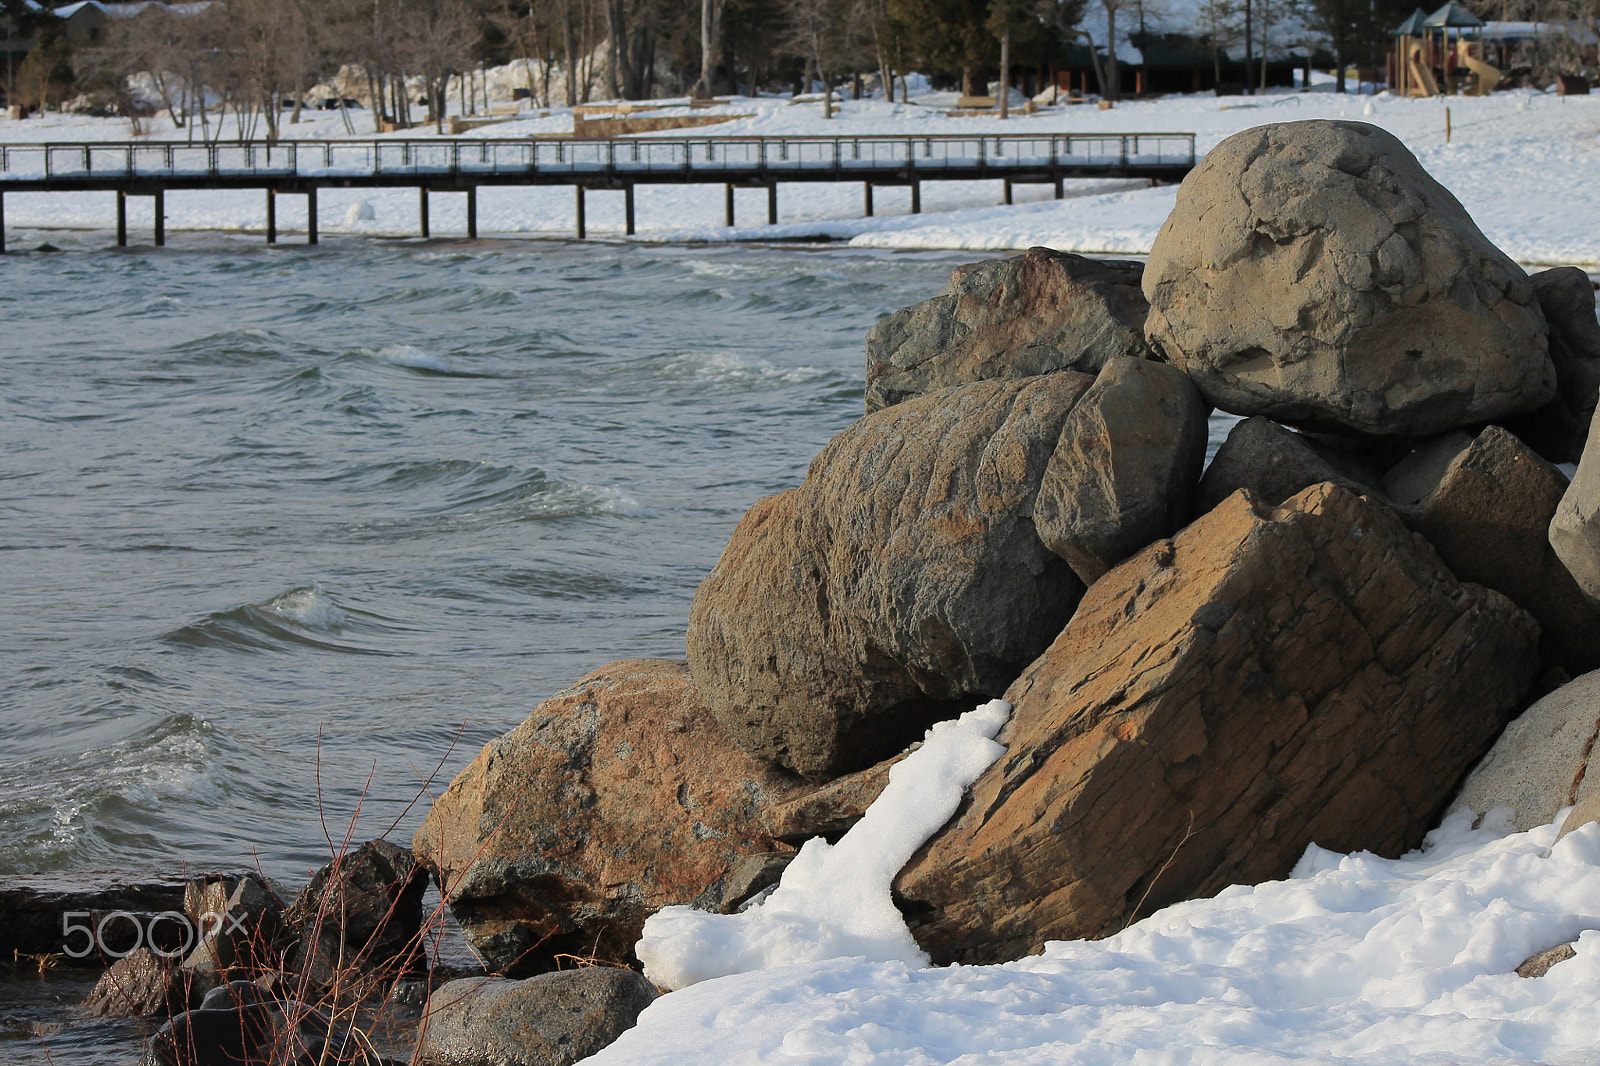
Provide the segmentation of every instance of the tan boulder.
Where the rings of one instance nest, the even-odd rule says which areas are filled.
[[[1591,767],[1596,737],[1600,730],[1600,670],[1583,675],[1536,701],[1508,725],[1489,752],[1472,770],[1449,805],[1449,810],[1469,809],[1481,815],[1498,808],[1509,812],[1511,825],[1520,832],[1550,823],[1561,809],[1591,798],[1600,798],[1600,766]]]
[[[1600,421],[1600,410],[1597,410],[1577,469],[1559,503],[1548,527],[1548,539],[1558,558],[1590,600],[1600,604],[1600,433],[1595,432],[1594,421]]]
[[[1036,246],[1021,256],[990,260],[956,268],[944,293],[884,318],[869,331],[866,348],[866,408],[869,413],[925,393],[980,380],[1013,379],[1063,370],[1095,373],[1112,357],[1148,355],[1142,331],[1148,306],[1140,289],[1142,263],[1091,259]]]
[[[1546,664],[1560,666],[1575,676],[1600,667],[1600,612],[1587,599],[1550,545],[1547,529],[1567,488],[1567,477],[1506,429],[1490,425],[1475,437],[1460,432],[1429,442],[1384,475],[1383,488],[1409,525],[1427,538],[1456,576],[1501,591],[1539,621]]]
[[[911,400],[867,416],[836,437],[815,460],[802,487],[759,501],[740,522],[717,564],[699,588],[691,609],[686,643],[695,683],[722,725],[745,751],[813,778],[827,778],[872,764],[919,738],[930,724],[999,694],[1061,630],[1083,590],[1070,568],[1040,542],[1032,520],[1035,497],[1068,413],[1092,381],[1085,375],[1063,372],[1015,381],[979,382]]]
[[[1175,207],[1153,244],[1142,284],[1151,306],[1146,331],[1154,347],[1189,373],[1208,402],[1227,411],[1305,427],[1377,435],[1425,435],[1533,410],[1550,401],[1555,385],[1543,314],[1526,273],[1485,239],[1462,207],[1391,134],[1362,122],[1316,120],[1260,126],[1235,135],[1213,148],[1182,184]]]
[[[1205,456],[1209,411],[1187,376],[1173,366],[1121,356],[1108,362],[1068,416],[1041,485],[1035,507],[1035,523],[1046,546],[1066,560],[1083,583],[1090,584],[1116,563],[1187,522]]]
[[[673,660],[626,660],[603,667],[543,703],[522,724],[489,744],[436,801],[413,841],[416,858],[434,869],[464,933],[492,970],[513,975],[543,970],[556,953],[627,960],[647,915],[668,904],[686,904],[742,855],[773,849],[762,827],[762,808],[794,786],[794,780],[741,753],[694,692],[685,662]]]
[[[1340,852],[1367,849],[1392,857],[1418,844],[1464,772],[1493,740],[1531,683],[1537,664],[1537,624],[1499,593],[1460,582],[1384,507],[1335,486],[1318,485],[1269,510],[1241,492],[1176,535],[1129,559],[1092,586],[1063,634],[1006,694],[1015,712],[1001,737],[1009,752],[977,781],[960,813],[917,854],[895,882],[918,940],[937,959],[987,963],[1035,952],[1049,939],[1104,936],[1175,901],[1286,875],[1312,841]]]

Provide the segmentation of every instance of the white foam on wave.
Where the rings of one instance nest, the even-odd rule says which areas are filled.
[[[827,369],[813,366],[779,367],[763,360],[753,360],[728,352],[689,351],[670,354],[660,358],[657,375],[669,381],[706,381],[759,388],[803,384],[829,374]]]
[[[411,345],[396,345],[382,348],[376,352],[377,358],[394,365],[443,373],[453,373],[455,368],[442,358]]]
[[[262,605],[262,609],[303,627],[325,631],[337,630],[346,623],[347,617],[334,600],[320,585],[314,584],[307,587],[296,588],[282,594]]]

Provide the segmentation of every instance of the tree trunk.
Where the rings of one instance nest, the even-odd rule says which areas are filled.
[[[1342,95],[1346,93],[1346,61],[1342,45],[1336,45],[1335,52],[1336,70],[1335,74],[1336,80],[1335,93]],[[1401,56],[1399,61],[1403,64],[1408,61],[1406,57]]]
[[[1008,22],[1005,26],[1001,37],[1000,70],[1000,119],[1004,120],[1009,117],[1010,63],[1011,35],[1011,28]]]
[[[1253,56],[1253,9],[1251,0],[1244,0],[1245,26],[1245,33],[1244,90],[1247,95],[1254,95],[1253,76],[1254,65]]]
[[[1115,101],[1120,99],[1120,65],[1117,58],[1115,47],[1116,30],[1115,25],[1116,7],[1107,7],[1108,48],[1106,62],[1106,84],[1102,93],[1107,99]]]

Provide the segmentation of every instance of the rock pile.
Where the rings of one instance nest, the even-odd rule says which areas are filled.
[[[1600,333],[1588,278],[1567,268],[1528,276],[1484,238],[1458,203],[1388,133],[1357,122],[1305,122],[1259,127],[1220,144],[1185,183],[1147,264],[1099,263],[1045,249],[956,271],[945,294],[881,321],[867,341],[867,414],[826,446],[799,487],[755,503],[694,598],[686,662],[614,663],[539,707],[522,726],[491,744],[436,803],[414,843],[489,965],[510,972],[547,968],[552,951],[626,959],[644,915],[669,902],[725,908],[771,878],[808,832],[840,833],[882,787],[888,762],[932,721],[998,695],[1015,704],[1003,758],[978,780],[965,806],[901,872],[896,891],[916,936],[937,958],[987,962],[1026,954],[1047,939],[1105,935],[1169,902],[1286,874],[1309,844],[1394,855],[1419,843],[1472,767],[1530,697],[1600,663],[1600,447],[1588,433],[1600,384]],[[1597,732],[1589,700],[1520,735],[1562,737],[1535,820],[1574,800]],[[1211,408],[1242,416],[1202,476]],[[1555,464],[1585,455],[1571,486]]]

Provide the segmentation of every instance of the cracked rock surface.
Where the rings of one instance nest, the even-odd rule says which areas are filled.
[[[895,883],[917,939],[937,961],[994,962],[1039,951],[1046,940],[1104,936],[1175,901],[1287,875],[1311,842],[1336,851],[1370,850],[1392,857],[1418,845],[1462,776],[1493,740],[1528,689],[1537,669],[1538,624],[1501,594],[1457,580],[1389,509],[1335,485],[1310,486],[1274,510],[1240,492],[1169,540],[1158,541],[1092,585],[1066,630],[1005,694],[1015,712],[999,738],[1009,751],[977,781],[961,811],[909,864]]]
[[[1065,625],[1084,588],[1068,565],[1043,545],[1033,523],[1034,500],[1070,410],[1093,381],[1088,375],[1061,372],[1017,381],[988,381],[944,390],[867,415],[835,438],[813,462],[803,486],[759,501],[741,520],[717,564],[695,594],[686,643],[695,682],[717,719],[744,750],[810,778],[823,779],[870,765],[920,738],[929,725],[999,695]]]
[[[1360,122],[1318,120],[1264,125],[1230,137],[1212,150],[1182,184],[1175,208],[1155,240],[1142,281],[1150,306],[1146,333],[1159,352],[1189,373],[1208,402],[1224,410],[1309,428],[1375,435],[1424,435],[1535,410],[1556,393],[1545,320],[1528,275],[1484,237],[1458,202],[1385,130]]]
[[[866,341],[866,408],[868,413],[932,391],[980,380],[1013,379],[1065,370],[1094,374],[1113,357],[1148,357],[1143,328],[1148,306],[1139,286],[1143,267],[1139,262],[1094,259],[1035,246],[1021,256],[989,260],[956,268],[944,293],[890,315],[872,328]]]

